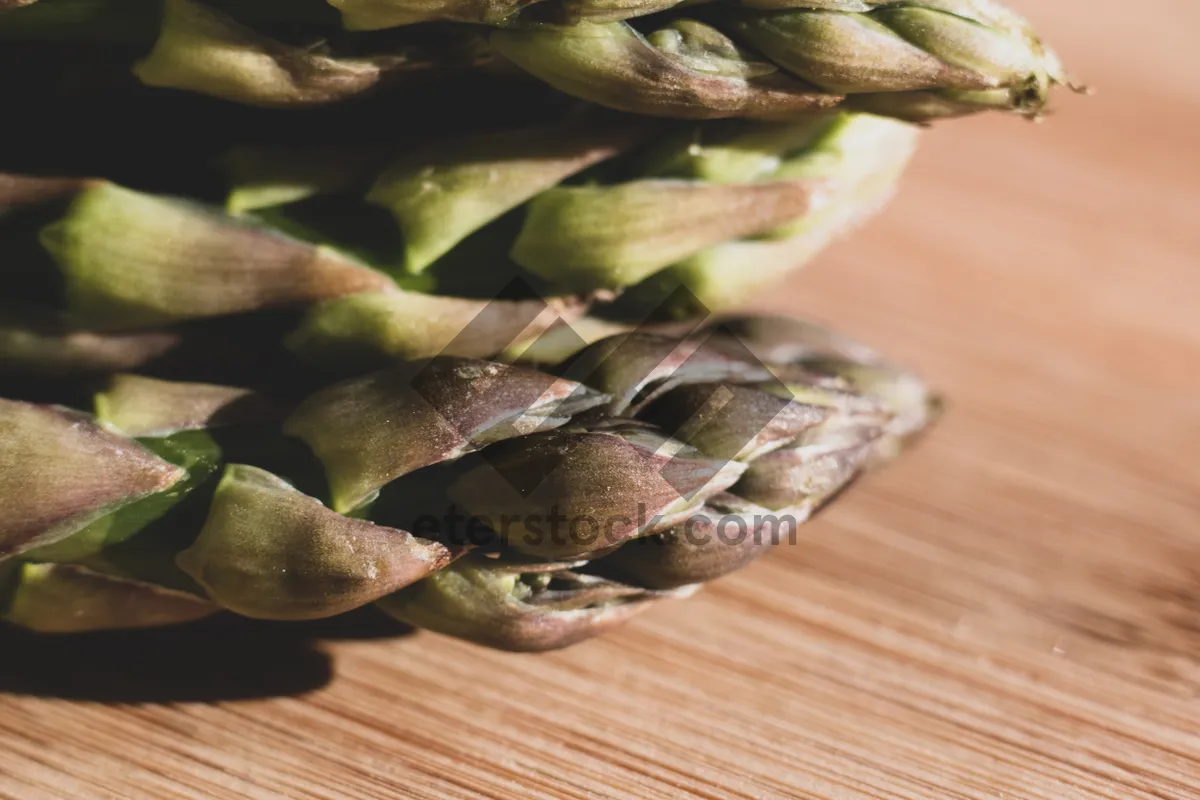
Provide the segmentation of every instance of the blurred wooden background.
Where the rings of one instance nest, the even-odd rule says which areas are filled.
[[[867,481],[806,531],[802,546],[778,552],[687,602],[664,605],[608,638],[542,657],[497,654],[430,635],[379,639],[371,619],[333,639],[323,627],[214,625],[196,632],[55,644],[9,636],[0,660],[0,791],[5,798],[382,798],[413,797],[1200,798],[1200,163],[1199,6],[1192,0],[1025,0],[1020,3],[1078,73],[1100,90],[1094,98],[1058,97],[1058,114],[1039,127],[1006,118],[946,124],[933,132],[897,204],[852,242],[841,245],[763,304],[827,319],[920,369],[952,399],[948,418],[901,466]]]

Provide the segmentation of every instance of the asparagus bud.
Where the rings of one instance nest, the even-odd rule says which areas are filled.
[[[681,524],[665,532],[632,540],[615,551],[591,563],[589,571],[633,585],[659,590],[666,590],[708,582],[741,569],[783,541],[785,536],[794,541],[797,526],[805,520],[785,514],[778,515],[730,494],[723,494],[709,499],[706,505]]]
[[[483,557],[466,558],[429,578],[380,601],[380,607],[395,618],[420,627],[500,649],[516,651],[542,651],[562,648],[599,634],[629,619],[658,598],[687,596],[694,586],[670,592],[653,591],[573,572],[574,563],[496,563]]]
[[[644,425],[626,421],[615,421],[586,428],[567,428],[496,445],[486,453],[486,463],[475,468],[450,487],[450,497],[498,533],[509,549],[544,559],[580,558],[609,549],[626,540],[668,529],[689,516],[709,498],[726,490],[736,482],[746,468],[741,463],[711,458]]]

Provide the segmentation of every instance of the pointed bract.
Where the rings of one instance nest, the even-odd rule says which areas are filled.
[[[407,271],[418,274],[479,228],[589,166],[619,154],[646,130],[647,126],[615,121],[592,115],[586,120],[568,120],[565,124],[449,139],[410,153],[389,165],[376,181],[366,199],[390,210],[395,216],[405,236]]]
[[[580,292],[618,288],[633,284],[674,263],[719,242],[760,235],[803,216],[822,189],[818,182],[800,180],[726,185],[684,181],[644,180],[604,187],[561,187],[545,191],[530,202],[523,229],[513,245],[512,257],[526,269],[558,285]]]
[[[580,429],[572,427],[502,443],[486,452],[486,463],[473,469],[450,487],[449,496],[476,518],[496,532],[506,547],[541,559],[580,558],[609,549],[629,539],[667,529],[689,515],[709,497],[724,491],[737,481],[746,468],[738,462],[704,457],[696,450],[663,435],[650,426],[629,421],[614,421]]]
[[[308,397],[285,422],[284,432],[304,440],[324,463],[332,491],[334,509],[345,512],[369,502],[383,485],[401,476],[439,462],[455,459],[492,443],[563,425],[574,415],[604,403],[608,397],[571,381],[526,368],[472,359],[440,357],[420,365],[402,366],[343,382]]]
[[[186,471],[161,459],[138,444],[102,429],[86,416],[64,409],[0,399],[0,496],[4,501],[4,513],[0,515],[0,560],[38,546],[57,542],[102,516],[145,497],[166,490],[183,479]]]
[[[179,345],[183,338],[179,332],[160,330],[146,330],[126,332],[93,331],[75,326],[54,315],[0,313],[0,373],[18,373],[47,376],[70,376],[102,374],[136,369],[154,361]]]
[[[310,309],[296,330],[286,338],[286,347],[303,360],[318,366],[362,372],[401,360],[417,360],[441,355],[480,358],[491,357],[510,345],[533,338],[559,320],[570,320],[585,312],[585,304],[570,298],[516,300],[462,298],[398,290],[356,294],[315,305]]]
[[[405,65],[404,56],[339,59],[277,42],[246,27],[205,4],[191,0],[164,0],[161,32],[151,52],[133,68],[136,76],[148,86],[189,90],[231,101],[271,107],[305,107],[350,98],[369,90],[386,77],[389,70]]]
[[[242,221],[187,201],[137,192],[104,182],[80,192],[64,218],[42,230],[42,241],[66,276],[69,311],[75,319],[103,328],[126,329],[319,301],[363,291],[395,288],[390,278],[328,249],[291,239],[271,229]]]
[[[776,514],[730,494],[722,494],[713,498],[681,524],[667,531],[628,542],[615,551],[591,563],[589,569],[598,574],[633,585],[659,590],[667,590],[689,585],[705,583],[739,570],[784,541],[795,542],[797,528],[805,519],[785,514]]]
[[[95,397],[96,416],[98,420],[130,437],[162,437],[179,431],[203,429],[233,424],[251,424],[268,422],[279,413],[266,398],[249,389],[217,385],[158,380],[130,374],[114,375],[105,390]]]
[[[415,537],[407,532],[340,515],[265,470],[245,465],[229,465],[217,489],[207,519],[195,544],[178,556],[178,564],[223,607],[245,616],[272,619],[317,619],[347,612],[380,598],[441,569],[458,555],[444,545]]]
[[[600,634],[631,618],[657,599],[685,596],[695,590],[692,586],[672,592],[655,592],[573,572],[571,563],[493,564],[488,558],[466,558],[431,577],[381,601],[378,605],[389,615],[413,625],[496,648],[513,651],[543,651],[563,648]]]
[[[0,619],[40,633],[65,634],[107,630],[149,628],[187,623],[213,614],[221,609],[205,598],[144,581],[97,572],[82,566],[65,564],[25,563],[20,565],[9,589],[8,608],[0,608]]]

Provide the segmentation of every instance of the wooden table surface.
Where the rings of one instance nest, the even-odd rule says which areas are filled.
[[[424,633],[393,638],[369,616],[349,627],[212,624],[187,632],[62,641],[0,635],[0,796],[8,798],[388,798],[411,797],[1197,798],[1200,794],[1200,177],[1199,5],[1193,0],[1027,0],[1019,4],[1100,93],[1091,98],[1058,97],[1058,114],[1039,127],[996,117],[945,124],[933,132],[898,202],[855,240],[839,246],[763,304],[827,319],[917,367],[950,395],[950,414],[902,465],[867,480],[806,531],[799,547],[781,550],[688,601],[661,605],[614,635],[543,657],[499,654]]]

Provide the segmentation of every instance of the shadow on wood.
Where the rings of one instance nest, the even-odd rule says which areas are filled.
[[[389,619],[371,608],[327,620],[299,623],[263,622],[225,615],[170,628],[56,636],[41,635],[0,624],[0,693],[52,697],[117,704],[231,701],[304,694],[325,686],[333,677],[333,661],[321,646],[324,641],[376,639],[410,635],[414,629]]]

